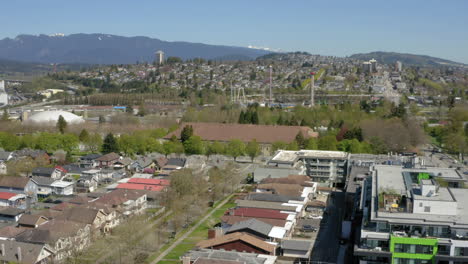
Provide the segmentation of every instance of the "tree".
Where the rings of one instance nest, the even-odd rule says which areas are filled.
[[[272,151],[283,150],[287,149],[287,146],[288,144],[284,142],[279,141],[272,143]]]
[[[225,152],[225,148],[224,144],[221,143],[217,141],[215,141],[207,146],[206,151],[207,149],[207,155],[218,154],[224,154]]]
[[[64,134],[65,130],[67,126],[67,122],[66,121],[62,115],[60,115],[57,122],[57,125],[56,125],[61,134]]]
[[[256,140],[255,139],[249,142],[248,143],[246,147],[246,152],[249,157],[251,157],[253,163],[254,158],[260,154],[260,147]]]
[[[138,151],[136,150],[137,146],[135,137],[132,136],[127,134],[124,134],[119,137],[118,144],[120,151],[121,151],[127,155],[130,156],[132,156]]]
[[[60,137],[57,136],[57,134],[47,133],[48,132],[44,132],[39,134],[36,140],[36,144],[35,148],[44,150],[49,153],[51,153],[56,150],[59,149],[61,144]]]
[[[184,142],[183,143],[184,149],[186,154],[193,154],[191,155],[203,154],[204,152],[204,145],[202,141],[201,137],[197,136],[191,136],[189,139]]]
[[[251,115],[251,123],[254,124],[259,124],[259,118],[258,113],[257,111],[253,111]]]
[[[323,150],[337,150],[337,141],[335,136],[331,135],[325,135],[327,136],[320,137],[318,141],[318,149]]]
[[[0,147],[7,151],[11,151],[18,150],[20,145],[21,145],[20,139],[15,135],[10,133],[4,132],[0,132]]]
[[[148,138],[146,142],[147,151],[150,152],[164,153],[164,149],[162,144],[157,140],[153,138]]]
[[[182,59],[178,57],[171,56],[166,59],[166,63],[169,64],[181,63],[182,61]]]
[[[182,143],[189,139],[189,138],[193,136],[193,127],[191,125],[187,125],[182,129],[180,137]]]
[[[94,152],[92,153],[98,152],[103,143],[102,136],[96,133],[89,136],[87,140],[84,142],[83,142],[87,151]]]
[[[113,134],[112,133],[108,133],[105,138],[101,149],[102,153],[107,154],[113,152],[117,153],[119,152],[119,148],[118,143]]]
[[[227,154],[231,156],[235,159],[239,156],[243,155],[245,152],[245,144],[240,140],[236,139],[229,141],[227,148]]]
[[[314,150],[318,149],[318,140],[315,138],[311,138],[313,137],[309,138],[306,142],[305,150],[306,149],[310,150]]]
[[[142,101],[139,106],[138,111],[138,116],[141,116],[142,117],[146,115],[146,110],[144,102]]]
[[[245,114],[243,110],[242,109],[239,115],[238,123],[241,124],[245,124],[246,122],[245,118]]]
[[[0,120],[5,121],[9,121],[9,117],[10,117],[7,109],[4,109],[2,117],[2,119]]]
[[[391,115],[391,117],[397,117],[402,119],[406,117],[406,109],[404,104],[402,103],[401,103],[397,106],[392,108]]]
[[[79,140],[77,136],[73,134],[64,134],[59,137],[60,141],[59,146],[56,148],[61,149],[62,149],[66,151],[68,153],[72,152],[77,149],[79,142]]]
[[[302,132],[298,132],[297,136],[296,134],[295,140],[297,144],[300,149],[304,149],[307,142],[306,141]]]
[[[377,136],[370,138],[369,142],[372,150],[374,154],[384,154],[388,153],[388,147],[384,140],[383,140],[379,137],[375,137]]]
[[[363,153],[363,148],[362,150],[361,143],[356,139],[352,139],[350,142],[348,152],[353,153]]]
[[[164,153],[167,155],[173,153],[183,153],[184,151],[184,145],[177,141],[167,141],[163,143]]]
[[[104,116],[102,115],[100,115],[99,118],[99,124],[102,124],[106,122],[106,120]]]
[[[80,142],[87,142],[85,141],[89,139],[89,134],[87,130],[86,129],[82,129],[82,130],[79,135],[79,138]]]

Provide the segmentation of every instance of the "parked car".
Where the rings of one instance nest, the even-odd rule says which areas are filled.
[[[302,231],[305,232],[317,232],[318,230],[319,229],[310,225],[303,225],[302,227]]]

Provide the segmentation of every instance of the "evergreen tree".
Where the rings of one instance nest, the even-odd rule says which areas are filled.
[[[295,138],[295,140],[297,144],[300,149],[304,149],[307,142],[307,140],[306,140],[301,132],[298,132],[298,133]]]
[[[239,117],[238,123],[240,124],[244,124],[245,122],[245,114],[243,110],[241,110]]]
[[[180,138],[182,142],[182,143],[186,141],[191,137],[193,136],[193,127],[188,125],[187,125],[182,129],[181,133]]]
[[[86,142],[89,138],[89,134],[87,130],[86,129],[82,129],[82,130],[79,135],[79,140],[82,142]]]
[[[245,124],[251,124],[252,122],[252,112],[249,110],[247,110],[245,114],[244,121]]]
[[[101,151],[102,151],[103,154],[105,154],[113,152],[118,153],[119,151],[119,147],[117,141],[111,132],[110,134],[107,134],[104,140]]]
[[[64,134],[65,130],[67,126],[67,122],[66,121],[62,115],[60,115],[57,122],[57,125],[56,125],[61,134]]]
[[[251,121],[252,124],[259,124],[259,118],[258,113],[259,112],[256,111],[252,112]]]

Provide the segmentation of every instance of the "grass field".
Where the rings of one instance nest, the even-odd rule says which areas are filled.
[[[218,209],[206,220],[199,226],[186,238],[178,245],[168,254],[163,258],[165,259],[157,263],[160,264],[172,264],[180,262],[180,257],[193,248],[200,241],[207,239],[208,235],[208,230],[212,228],[220,222],[220,218],[228,208],[236,207],[234,201],[230,201]],[[162,248],[157,254],[150,257],[147,261],[147,264],[153,260],[158,256],[159,252],[162,252],[172,245],[169,243]],[[193,225],[187,227],[184,231],[179,233],[173,241],[176,241],[178,237],[179,237],[186,233]],[[216,203],[215,202],[214,207],[216,207],[222,201],[220,201]]]

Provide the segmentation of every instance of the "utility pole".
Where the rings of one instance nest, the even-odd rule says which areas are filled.
[[[272,65],[269,66],[270,72],[270,76],[269,91],[269,104],[271,105],[273,101],[272,100]]]
[[[310,103],[310,107],[314,107],[315,106],[314,95],[314,88],[315,88],[314,86],[315,72],[311,72],[311,77],[310,81],[311,87],[311,92],[310,96],[311,94]]]

